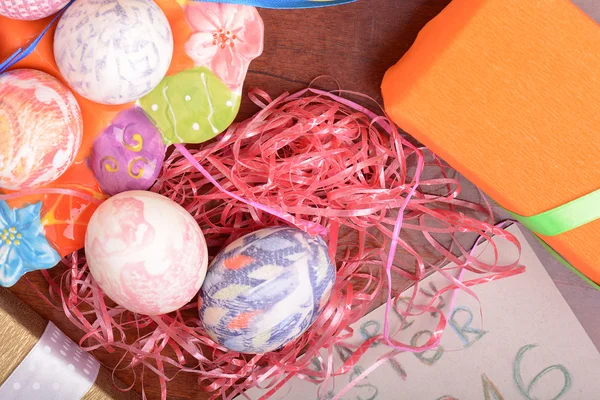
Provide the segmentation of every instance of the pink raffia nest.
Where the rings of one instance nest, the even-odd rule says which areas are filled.
[[[498,234],[519,245],[514,237],[494,225],[490,207],[457,199],[461,188],[454,171],[425,148],[412,144],[387,119],[337,95],[308,88],[294,95],[285,94],[272,101],[264,92],[253,90],[249,97],[263,109],[250,119],[235,125],[216,139],[192,151],[178,145],[166,162],[160,178],[152,189],[178,202],[197,220],[204,233],[212,256],[225,246],[245,234],[267,226],[292,224],[312,234],[323,234],[337,266],[337,278],[331,299],[323,313],[306,333],[276,352],[254,355],[231,352],[214,342],[206,333],[198,317],[196,301],[169,315],[152,317],[135,314],[115,305],[98,288],[83,258],[75,254],[66,258],[67,273],[53,277],[44,272],[50,283],[51,296],[60,301],[68,318],[85,333],[80,344],[89,351],[118,351],[123,354],[122,362],[112,368],[138,370],[142,367],[142,379],[150,373],[159,377],[162,399],[167,397],[166,383],[180,373],[195,374],[201,387],[213,394],[212,398],[232,398],[251,387],[270,387],[269,396],[294,375],[319,383],[348,371],[375,340],[387,344],[392,355],[402,351],[423,351],[438,345],[447,318],[436,306],[441,294],[459,288],[470,293],[469,286],[520,273],[522,269],[516,264],[502,266],[482,263],[460,244],[459,237],[470,234],[486,239]],[[349,326],[374,308],[386,303],[384,332],[359,346],[340,369],[327,368],[330,361],[319,356],[319,349],[331,349],[353,335]],[[388,328],[387,317],[391,309],[406,318],[436,311],[440,319],[437,328],[426,345],[415,347],[396,341]],[[399,293],[412,285],[416,294],[418,283],[430,271],[441,271],[448,279],[448,285],[435,294],[428,305],[413,307],[411,302],[398,302]],[[446,262],[455,262],[458,266],[481,274],[481,278],[463,283],[441,268]],[[309,368],[313,359],[322,364],[320,373]]]

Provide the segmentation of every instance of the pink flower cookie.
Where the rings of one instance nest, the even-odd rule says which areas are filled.
[[[264,27],[262,19],[255,7],[231,4],[221,4],[202,2],[188,2],[185,12],[187,20],[194,33],[186,44],[186,53],[193,59],[197,66],[207,66],[215,74],[231,89],[235,91],[241,91],[249,64],[253,59],[261,55],[263,48]]]

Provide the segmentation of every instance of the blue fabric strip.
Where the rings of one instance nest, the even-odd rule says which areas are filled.
[[[0,65],[0,73],[2,73],[32,53],[36,47],[45,35],[55,22],[59,19],[62,14],[75,0],[70,0],[72,1],[68,4],[58,13],[55,16],[45,29],[25,48],[21,47],[10,56],[4,61]]]
[[[280,9],[314,8],[331,6],[344,4],[353,2],[357,0],[191,0],[194,1],[208,1],[229,4],[236,4],[247,5],[265,8]]]

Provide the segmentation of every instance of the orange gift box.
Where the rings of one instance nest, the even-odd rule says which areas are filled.
[[[398,63],[387,72],[382,87],[386,111],[400,127],[429,147],[509,211],[527,217],[554,209],[600,189],[600,27],[568,0],[455,0],[423,29],[412,47]],[[538,236],[594,282],[600,282],[600,218],[555,236]],[[592,205],[597,216],[600,204]]]

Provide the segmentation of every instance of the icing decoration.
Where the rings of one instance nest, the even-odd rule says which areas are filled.
[[[166,77],[152,92],[140,99],[139,104],[160,130],[165,144],[182,143],[199,143],[209,140],[225,130],[234,120],[238,112],[241,98],[240,94],[250,61],[262,54],[264,29],[262,20],[255,7],[206,3],[186,2],[184,6],[186,19],[193,32],[185,46],[186,53],[193,59],[197,67]]]
[[[208,251],[203,234],[193,217],[184,209],[172,200],[152,192],[142,191],[131,191],[118,194],[105,201],[96,211],[89,222],[85,242],[85,252],[90,271],[101,289],[115,302],[131,311],[147,315],[165,314],[177,310],[188,302],[197,294],[206,274],[208,259]]]
[[[45,185],[58,179],[73,162],[81,144],[83,132],[81,111],[73,94],[57,79],[43,72],[29,69],[21,69],[3,73],[0,78],[0,189],[19,190]]]
[[[133,108],[120,113],[100,136],[95,140],[89,160],[90,166],[103,191],[112,195],[129,190],[145,190],[151,187],[160,172],[165,152],[165,146],[158,130],[149,120],[141,109]]]
[[[327,245],[320,236],[313,237],[296,228],[286,227],[264,228],[240,238],[225,248],[212,263],[200,293],[200,317],[207,332],[215,341],[231,350],[244,353],[264,353],[278,349],[306,331],[319,315],[329,298],[335,279],[335,268],[329,258]]]
[[[122,104],[134,101],[145,95],[158,85],[167,72],[173,55],[173,35],[167,18],[158,5],[152,0],[88,0],[75,2],[63,15],[59,21],[55,34],[54,51],[57,64],[62,75],[75,92],[93,101],[104,104]]]
[[[53,249],[45,238],[40,219],[41,202],[12,210],[5,201],[0,201],[0,285],[6,287],[13,286],[21,276],[30,271],[50,268],[56,265],[62,257]]]
[[[157,125],[167,146],[173,143],[200,143],[212,138],[226,129],[234,120],[237,114],[241,100],[240,96],[234,93],[206,67],[201,67],[181,72],[176,75],[165,78],[156,89],[139,101],[140,105]]]
[[[262,19],[254,7],[203,2],[189,2],[185,8],[186,18],[194,32],[185,46],[187,54],[193,59],[197,66],[207,66],[231,89],[240,93],[250,62],[255,58],[261,55],[263,48],[264,25]]]
[[[71,0],[0,0],[0,15],[13,19],[22,20],[38,20],[49,16],[57,12],[69,3]]]

